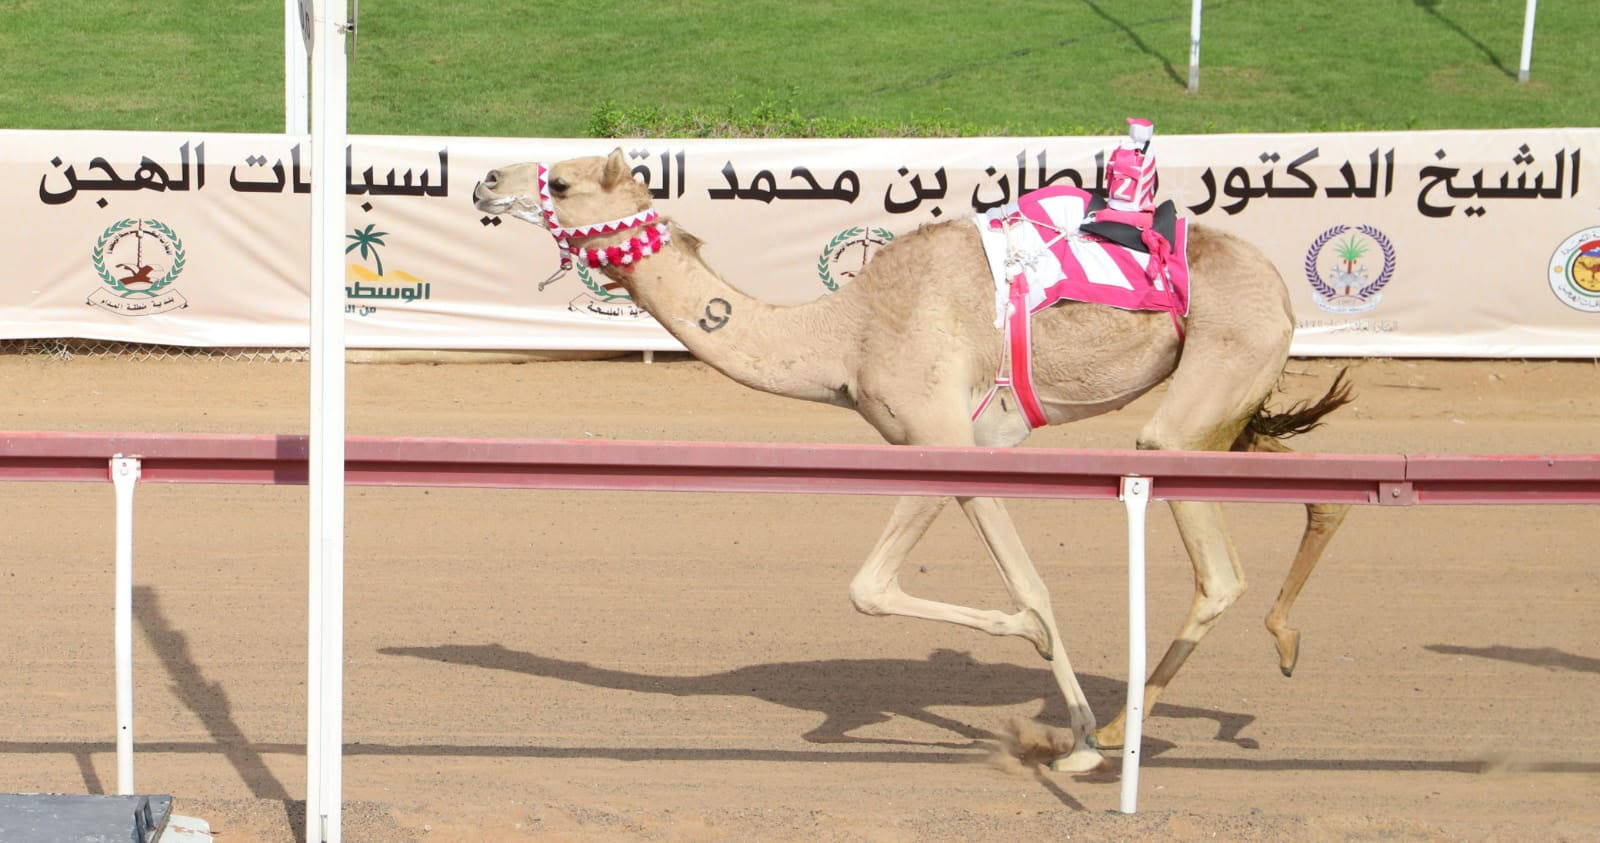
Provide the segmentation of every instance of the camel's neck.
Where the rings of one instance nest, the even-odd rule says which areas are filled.
[[[635,301],[653,316],[695,356],[740,383],[770,393],[852,407],[854,359],[861,330],[860,317],[847,296],[834,295],[798,306],[777,306],[755,299],[728,284],[701,261],[695,251],[674,240],[658,254],[641,261],[632,273],[608,268],[607,275],[625,286]]]

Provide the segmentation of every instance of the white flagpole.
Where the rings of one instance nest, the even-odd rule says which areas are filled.
[[[306,838],[310,843],[339,843],[341,838],[344,533],[345,390],[344,281],[343,231],[345,226],[344,154],[347,140],[344,0],[314,0],[315,36],[312,46],[312,189],[310,335],[311,373],[309,479],[310,486],[307,781]]]
[[[1197,91],[1199,86],[1199,72],[1202,4],[1202,0],[1192,0],[1189,66],[1187,88],[1188,92],[1193,93]]]
[[[1527,0],[1525,14],[1518,79],[1519,83],[1525,83],[1529,81],[1531,60],[1537,0]]]
[[[302,17],[301,8],[309,9],[309,4],[298,0],[285,0],[285,129],[285,133],[295,135],[306,134],[308,130],[307,121],[309,104],[307,70],[311,38],[309,22]]]

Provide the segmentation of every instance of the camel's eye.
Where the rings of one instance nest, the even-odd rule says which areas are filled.
[[[564,179],[558,177],[551,179],[550,186],[553,195],[559,197],[564,196],[571,185]]]

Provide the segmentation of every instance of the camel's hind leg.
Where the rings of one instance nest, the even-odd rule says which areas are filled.
[[[1169,501],[1169,505],[1191,560],[1195,574],[1195,595],[1186,619],[1146,683],[1144,702],[1144,712],[1153,710],[1162,693],[1187,659],[1225,611],[1246,589],[1246,579],[1223,521],[1220,504],[1210,502]],[[1094,734],[1094,743],[1101,749],[1121,748],[1124,740],[1127,713],[1124,708],[1115,719]]]
[[[1228,450],[1274,386],[1286,356],[1289,332],[1285,327],[1281,348],[1205,347],[1205,339],[1194,335],[1167,393],[1153,417],[1141,433],[1137,447],[1144,449],[1171,450]],[[1169,505],[1193,567],[1196,590],[1188,615],[1146,684],[1144,712],[1153,710],[1163,691],[1221,615],[1246,590],[1246,578],[1225,524],[1220,503],[1170,500]],[[1104,749],[1123,745],[1126,710],[1094,734],[1096,745]]]
[[[1291,676],[1297,663],[1299,653],[1300,631],[1288,625],[1288,616],[1291,608],[1322,555],[1329,541],[1342,523],[1350,508],[1348,504],[1315,503],[1306,505],[1307,522],[1299,547],[1288,575],[1276,599],[1265,620],[1266,627],[1274,637],[1282,672],[1286,677]]]
[[[1288,625],[1288,616],[1291,608],[1321,557],[1329,541],[1341,525],[1351,507],[1347,504],[1315,503],[1306,505],[1307,521],[1297,552],[1285,581],[1265,620],[1265,625],[1274,638],[1282,672],[1286,677],[1291,676],[1298,660],[1300,636],[1299,630]],[[1279,440],[1247,434],[1243,437],[1251,440],[1243,450],[1286,453],[1291,450]]]

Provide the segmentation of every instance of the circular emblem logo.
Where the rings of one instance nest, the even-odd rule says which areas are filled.
[[[1394,244],[1379,230],[1371,225],[1336,225],[1326,230],[1313,241],[1306,254],[1304,265],[1305,276],[1311,287],[1316,306],[1322,310],[1335,313],[1360,313],[1374,310],[1380,302],[1382,291],[1392,278],[1396,264]]]
[[[99,238],[92,253],[93,266],[104,283],[119,297],[125,299],[152,298],[177,278],[183,270],[186,257],[182,241],[173,230],[155,219],[129,219],[114,222]]]
[[[852,280],[865,266],[875,251],[893,241],[896,235],[883,228],[852,227],[841,232],[830,241],[820,254],[817,265],[818,277],[830,293],[839,290],[839,279]]]
[[[1548,281],[1553,292],[1563,303],[1575,309],[1588,312],[1600,312],[1600,225],[1577,232],[1562,242],[1550,259]]]

